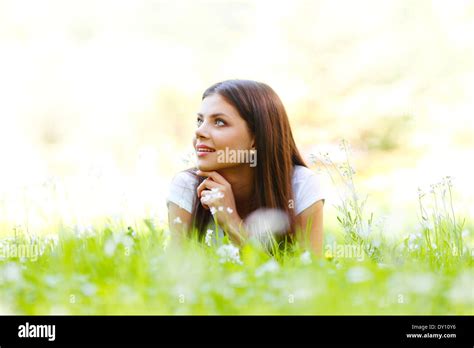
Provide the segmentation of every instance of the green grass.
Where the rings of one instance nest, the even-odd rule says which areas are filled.
[[[77,236],[64,230],[57,243],[40,240],[34,242],[46,249],[35,261],[28,259],[10,259],[0,264],[0,306],[14,313],[37,314],[68,313],[73,314],[473,314],[472,276],[472,260],[469,254],[450,259],[440,268],[438,262],[433,263],[431,255],[417,251],[411,252],[406,248],[394,250],[388,245],[379,246],[381,254],[386,256],[385,262],[377,262],[368,256],[363,259],[330,257],[321,259],[296,255],[278,255],[280,259],[274,259],[256,245],[249,244],[240,251],[241,264],[229,261],[221,263],[216,247],[209,247],[192,240],[186,241],[182,248],[164,247],[167,233],[162,229],[150,229],[143,224],[135,236],[116,230],[105,228],[88,237]],[[9,242],[20,244],[29,242],[20,238]]]
[[[451,181],[447,179],[432,187],[429,193],[419,192],[420,220],[417,233],[401,237],[390,237],[375,223],[373,215],[366,213],[365,201],[361,201],[355,191],[353,173],[349,162],[338,168],[327,158],[322,162],[329,173],[340,179],[347,190],[336,210],[339,228],[325,231],[324,257],[318,257],[295,246],[286,252],[277,251],[273,257],[254,241],[245,245],[234,258],[224,256],[222,247],[200,243],[194,238],[187,239],[178,247],[170,243],[168,226],[156,226],[153,220],[140,220],[133,227],[112,219],[81,232],[73,227],[59,226],[54,237],[39,237],[20,231],[0,241],[0,251],[10,250],[8,257],[0,257],[0,313],[31,314],[310,314],[474,314],[472,246],[473,223],[456,217],[451,196]],[[41,251],[37,257],[18,257],[11,253],[19,248]]]

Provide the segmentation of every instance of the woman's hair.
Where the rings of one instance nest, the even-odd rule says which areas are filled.
[[[253,202],[249,202],[255,209],[262,208],[274,208],[279,209],[287,213],[290,224],[290,229],[286,234],[292,237],[295,231],[294,227],[295,219],[292,186],[292,177],[294,166],[299,165],[307,167],[296,146],[291,130],[287,114],[283,104],[278,96],[271,87],[263,83],[250,80],[233,79],[217,83],[209,87],[203,94],[202,99],[214,94],[218,94],[230,104],[236,108],[239,114],[245,121],[251,133],[255,138],[255,145],[258,156],[258,164],[255,168],[254,185],[255,193]],[[211,218],[211,212],[203,208],[199,199],[196,199],[193,209],[193,225],[197,230],[200,239],[205,235],[207,226]],[[196,175],[190,168],[189,172],[194,174],[198,179],[198,186],[205,178]]]

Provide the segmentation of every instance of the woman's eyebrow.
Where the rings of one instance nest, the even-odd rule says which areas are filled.
[[[209,115],[210,118],[214,118],[219,116],[223,116],[230,117],[227,114],[221,113],[216,113]],[[197,113],[197,115],[203,117],[203,114],[199,113]]]

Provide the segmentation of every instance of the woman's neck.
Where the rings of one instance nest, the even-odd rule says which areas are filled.
[[[249,208],[251,207],[255,193],[254,190],[254,181],[255,169],[247,165],[242,166],[222,169],[218,171],[231,185],[237,209],[242,218],[243,218],[250,213]]]

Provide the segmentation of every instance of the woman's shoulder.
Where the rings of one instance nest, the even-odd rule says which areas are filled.
[[[189,170],[184,170],[175,174],[171,181],[171,185],[187,186],[186,187],[192,186],[196,184],[198,180],[195,174],[194,174]]]
[[[167,198],[167,203],[172,202],[191,213],[195,198],[196,187],[198,180],[196,176],[188,170],[186,170],[178,173],[172,178]]]
[[[294,167],[292,180],[293,192],[295,200],[295,213],[298,214],[315,202],[319,200],[326,200],[326,190],[324,189],[320,175],[309,168],[299,165],[295,165]]]
[[[312,170],[307,167],[300,165],[295,165],[293,169],[293,174],[292,179],[294,183],[300,182],[308,180],[309,177],[317,178],[317,174]]]

